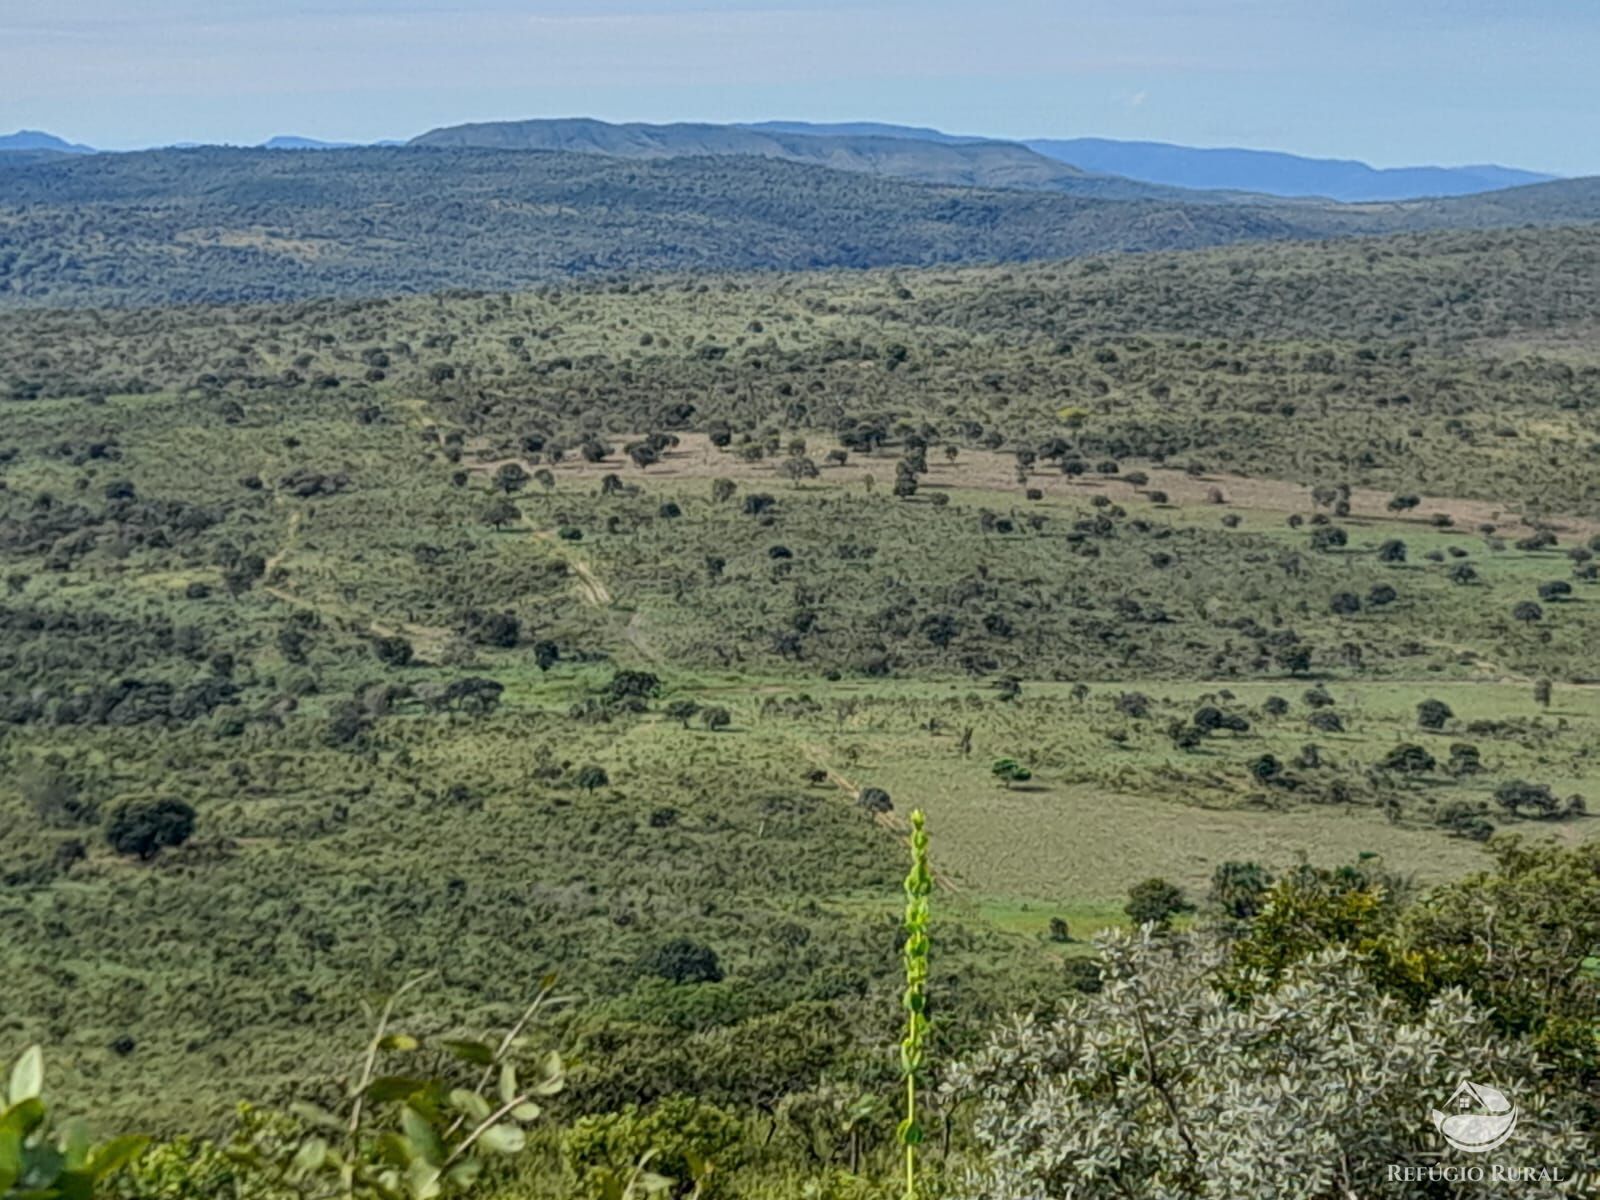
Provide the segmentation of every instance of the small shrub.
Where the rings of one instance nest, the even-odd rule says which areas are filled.
[[[580,1195],[591,1200],[605,1200],[626,1195],[655,1194],[711,1200],[726,1193],[721,1184],[725,1169],[732,1165],[744,1131],[738,1119],[721,1109],[690,1096],[668,1096],[645,1111],[631,1104],[621,1111],[581,1117],[562,1139],[563,1159],[578,1182]]]
[[[106,840],[118,853],[148,860],[165,848],[180,846],[192,836],[197,815],[192,806],[176,798],[126,798],[113,807],[106,826]]]

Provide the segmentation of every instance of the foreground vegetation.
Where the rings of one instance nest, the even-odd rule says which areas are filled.
[[[1486,1063],[1527,1112],[1528,1147],[1579,1168],[1596,1109],[1594,977],[1600,886],[1588,815],[1599,770],[1600,367],[1588,346],[1596,234],[1584,229],[1476,234],[965,271],[721,278],[286,307],[17,313],[0,320],[0,669],[0,1051],[44,1045],[52,1095],[90,1116],[93,1135],[155,1135],[133,1166],[72,1134],[56,1169],[98,1172],[131,1196],[322,1194],[345,1167],[368,1189],[478,1188],[492,1195],[872,1196],[902,1188],[904,935],[898,893],[913,806],[933,832],[927,1027],[912,1026],[922,1186],[948,1195],[1236,1195],[1292,1139],[1309,1196],[1380,1193],[1378,1165],[1437,1147],[1415,1107]],[[29,1055],[13,1103],[17,1142],[52,1163]],[[537,1104],[489,1156],[460,1145],[503,1105]],[[1279,1092],[1320,1097],[1297,1111],[1297,1141],[1258,1116]],[[390,1030],[370,1071],[361,1054],[382,998],[405,988]],[[503,1096],[496,1048],[542,995]],[[348,1110],[378,1077],[369,1138]],[[349,1135],[306,1150],[328,1112]]]

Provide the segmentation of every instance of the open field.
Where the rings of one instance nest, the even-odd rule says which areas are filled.
[[[1485,868],[1489,833],[1585,845],[1600,776],[1600,367],[1574,331],[1593,327],[1595,233],[1576,229],[984,270],[757,277],[251,309],[25,314],[0,318],[0,822],[5,1041],[48,1040],[65,1089],[160,1129],[218,1128],[240,1094],[276,1103],[333,1074],[361,1033],[360,999],[422,970],[429,1034],[503,1025],[550,968],[574,1000],[556,1022],[581,1067],[565,1118],[683,1090],[770,1120],[781,1097],[890,1088],[905,813],[925,808],[935,841],[940,1054],[970,1050],[1004,1013],[1047,1005],[1097,930],[1126,925],[1129,887],[1161,876],[1204,910],[1221,864],[1381,868],[1420,892]],[[185,844],[142,857],[110,837],[125,807],[157,800],[188,805],[195,821]],[[1316,320],[1292,302],[1309,288],[1325,301]],[[151,1077],[185,1082],[151,1107]]]

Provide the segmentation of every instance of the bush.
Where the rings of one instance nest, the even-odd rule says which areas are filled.
[[[1532,816],[1545,818],[1557,815],[1560,809],[1560,803],[1548,785],[1531,783],[1521,780],[1513,780],[1499,785],[1494,794],[1495,803],[1515,816]]]
[[[882,788],[874,787],[866,787],[861,790],[856,801],[857,805],[873,813],[887,813],[893,810],[892,800],[889,793]]]
[[[1438,730],[1443,728],[1446,722],[1453,718],[1453,712],[1447,704],[1435,699],[1427,699],[1418,704],[1417,709],[1418,725],[1425,730]]]
[[[1480,842],[1487,841],[1495,831],[1495,826],[1487,818],[1480,808],[1465,801],[1453,801],[1442,806],[1436,818],[1436,823],[1454,836]]]
[[[717,954],[709,947],[685,937],[677,937],[659,945],[641,958],[639,964],[643,971],[677,984],[712,983],[721,981],[724,977]]]
[[[645,699],[659,696],[661,689],[661,680],[653,673],[634,670],[623,670],[614,674],[605,687],[605,694],[610,700],[618,701],[634,698]]]
[[[1424,748],[1416,744],[1404,743],[1391,749],[1378,764],[1382,769],[1403,774],[1419,774],[1433,771],[1437,764],[1433,756]]]
[[[148,860],[164,848],[180,846],[191,837],[195,827],[196,813],[192,806],[177,798],[127,798],[113,807],[106,826],[106,840],[118,853]]]
[[[42,1096],[44,1065],[42,1050],[37,1045],[26,1049],[0,1081],[9,1085],[0,1090],[0,1195],[18,1200],[90,1200],[104,1182],[136,1159],[144,1150],[145,1138],[120,1137],[99,1146],[91,1144],[82,1122],[67,1122],[58,1130],[53,1127]]]
[[[690,1096],[669,1096],[644,1111],[632,1104],[621,1111],[581,1117],[562,1140],[563,1159],[578,1182],[581,1196],[601,1200],[623,1195],[630,1179],[642,1164],[645,1171],[668,1182],[660,1194],[707,1199],[726,1194],[720,1183],[744,1134],[739,1120],[721,1109]],[[644,1191],[650,1192],[653,1181],[646,1181]]]
[[[1246,920],[1256,916],[1273,881],[1272,874],[1255,862],[1226,861],[1218,865],[1214,872],[1208,898],[1211,905],[1233,919]]]
[[[1103,944],[1103,990],[1070,998],[1057,1016],[1011,1021],[947,1079],[947,1098],[964,1100],[977,1143],[977,1172],[951,1194],[959,1200],[1023,1197],[1088,1200],[1111,1196],[1369,1195],[1363,1182],[1381,1178],[1390,1164],[1416,1158],[1419,1130],[1393,1114],[1418,1112],[1419,1097],[1444,1102],[1457,1079],[1491,1079],[1540,1116],[1518,1133],[1520,1153],[1554,1161],[1585,1154],[1584,1115],[1572,1095],[1540,1078],[1529,1043],[1497,1029],[1490,1015],[1452,988],[1421,1010],[1378,992],[1348,954],[1325,953],[1294,967],[1270,990],[1241,1001],[1216,983],[1224,945],[1181,937],[1131,938],[1121,934]],[[1263,1180],[1323,1180],[1311,1189],[1263,1190]]]
[[[1066,960],[1063,964],[1063,972],[1068,989],[1073,992],[1088,994],[1098,993],[1103,989],[1103,983],[1099,961],[1093,957],[1074,957]]]
[[[1152,878],[1132,887],[1124,911],[1136,924],[1153,924],[1159,927],[1167,926],[1173,916],[1194,910],[1181,888],[1161,878]]]
[[[590,764],[579,769],[574,778],[575,785],[583,790],[591,791],[608,786],[610,782],[608,774],[601,766]]]
[[[1002,758],[995,761],[991,768],[991,774],[1006,788],[1017,782],[1026,782],[1032,778],[1031,770],[1010,758]]]

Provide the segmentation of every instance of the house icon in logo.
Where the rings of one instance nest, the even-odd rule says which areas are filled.
[[[1452,1148],[1469,1153],[1481,1153],[1493,1150],[1503,1144],[1514,1131],[1518,1118],[1518,1110],[1505,1094],[1490,1086],[1462,1080],[1445,1107],[1450,1111],[1431,1110],[1432,1122]]]

